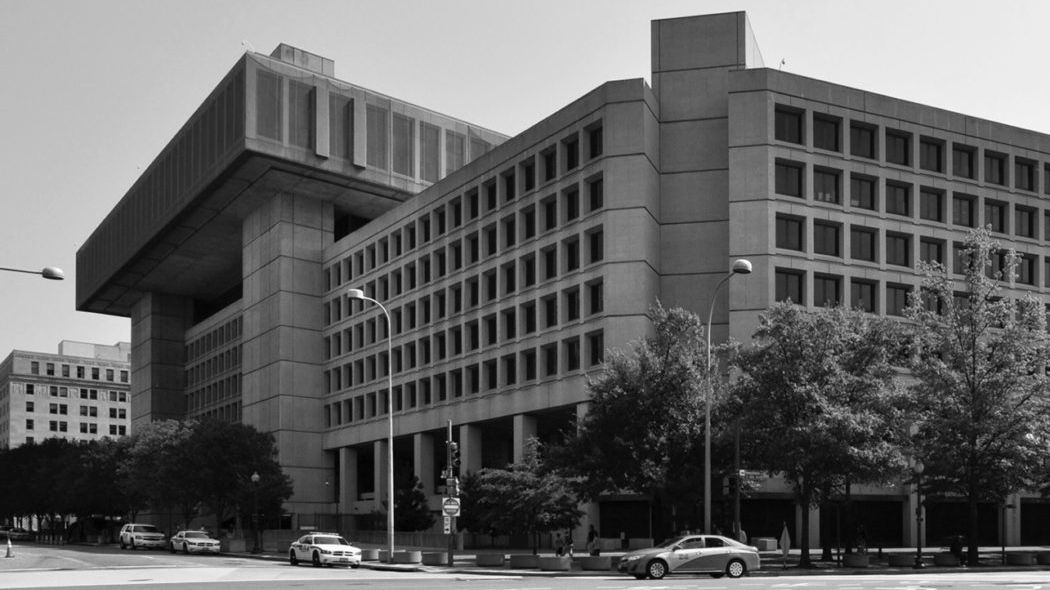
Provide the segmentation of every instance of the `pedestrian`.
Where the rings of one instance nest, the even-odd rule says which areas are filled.
[[[565,554],[571,559],[573,556],[574,544],[572,530],[566,532],[565,550]]]
[[[555,551],[555,555],[561,557],[564,553],[564,546],[561,534],[562,533],[558,532],[555,537],[554,543]]]
[[[591,556],[599,556],[600,552],[600,545],[598,540],[599,536],[592,523],[589,528],[588,534],[587,549]]]

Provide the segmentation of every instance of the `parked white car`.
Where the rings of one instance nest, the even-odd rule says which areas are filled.
[[[129,548],[134,549],[141,547],[159,549],[164,548],[166,544],[165,540],[165,536],[156,526],[149,524],[128,523],[122,526],[119,535],[119,544],[121,549]]]
[[[179,531],[169,539],[169,549],[173,554],[180,550],[184,553],[207,553],[218,554],[220,551],[220,541],[210,537],[207,532],[196,530]]]
[[[336,533],[323,533],[315,532],[303,536],[291,544],[289,552],[289,558],[291,565],[298,565],[300,561],[309,562],[315,567],[341,565],[358,568],[361,562],[361,550],[351,544],[341,536]]]

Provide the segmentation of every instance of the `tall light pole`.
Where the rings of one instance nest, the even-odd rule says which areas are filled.
[[[737,274],[751,274],[753,265],[747,259],[738,259],[733,261],[730,272],[718,283],[712,295],[710,304],[706,329],[707,346],[706,350],[707,354],[705,404],[704,435],[704,532],[710,535],[711,531],[711,400],[713,396],[713,384],[711,376],[712,371],[711,332],[715,304],[719,290],[730,279]]]
[[[45,267],[41,270],[38,271],[21,269],[4,267],[0,267],[0,271],[5,271],[41,275],[44,279],[59,280],[64,280],[64,273],[60,268],[54,267]]]
[[[913,569],[919,569],[925,568],[922,556],[923,511],[922,494],[922,477],[925,467],[921,460],[917,460],[913,466],[916,477],[916,505],[915,509],[916,519],[916,554]]]
[[[260,477],[257,471],[250,476],[250,480],[252,485],[252,517],[254,537],[251,553],[256,554],[261,553],[259,529],[258,496],[257,490]]]
[[[391,320],[388,310],[378,301],[365,295],[361,289],[348,289],[347,296],[353,300],[368,301],[378,306],[382,311],[386,319],[388,354],[387,359],[388,371],[388,428],[387,471],[388,505],[387,516],[389,561],[393,563],[394,545],[394,430],[393,414],[394,410],[393,391],[392,339]]]

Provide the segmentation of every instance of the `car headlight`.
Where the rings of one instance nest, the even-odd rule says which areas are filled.
[[[628,562],[635,561],[641,558],[643,556],[639,555],[628,555],[623,558],[623,560]]]
[[[333,554],[331,550],[321,549],[321,553],[324,554],[329,555]]]

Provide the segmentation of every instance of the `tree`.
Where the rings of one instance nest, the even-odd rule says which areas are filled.
[[[1019,260],[1017,252],[1005,250],[986,229],[974,230],[963,246],[961,282],[938,263],[920,265],[924,275],[920,297],[914,297],[906,315],[916,323],[912,369],[917,382],[911,387],[915,403],[913,408],[918,428],[914,438],[918,457],[924,464],[924,486],[929,492],[962,496],[968,503],[968,557],[971,564],[978,563],[978,502],[985,501],[1003,502],[1009,494],[1038,485],[1031,468],[1047,456],[1048,381],[1044,370],[1049,349],[1043,305],[1028,294],[1017,297],[1003,297],[1001,284],[1014,278]]]
[[[429,509],[423,484],[418,477],[409,471],[399,471],[395,491],[395,530],[406,531],[422,531],[430,529],[435,524],[435,516]]]
[[[727,402],[743,426],[742,453],[751,467],[782,475],[793,487],[796,501],[803,511],[800,567],[810,567],[808,510],[836,490],[845,491],[850,482],[883,483],[900,473],[906,462],[901,450],[901,419],[899,391],[894,385],[893,363],[900,351],[899,332],[892,321],[838,307],[809,312],[787,301],[770,308],[761,316],[752,347],[740,351],[733,362],[743,372],[733,389],[733,398]]]
[[[534,554],[538,552],[538,534],[574,529],[584,513],[578,508],[579,501],[569,481],[544,466],[540,453],[541,446],[534,437],[528,443],[524,459],[503,469],[484,468],[464,479],[462,493],[463,515],[457,523],[460,527],[498,534],[527,534],[532,541]]]
[[[134,520],[138,511],[147,505],[156,511],[179,509],[184,516],[194,504],[193,493],[185,484],[186,475],[192,472],[192,464],[185,453],[184,443],[189,438],[196,423],[192,421],[165,420],[148,423],[138,428],[130,438],[127,460],[120,469],[121,479],[131,501],[130,518]]]
[[[677,505],[694,511],[702,498],[701,465],[704,406],[703,379],[707,361],[703,324],[696,315],[680,308],[665,309],[658,302],[651,310],[654,333],[634,344],[630,350],[608,351],[602,373],[588,383],[592,403],[587,414],[575,430],[567,432],[564,445],[551,451],[551,459],[558,469],[578,480],[582,497],[594,499],[603,494],[627,491],[648,495],[664,506]]]

